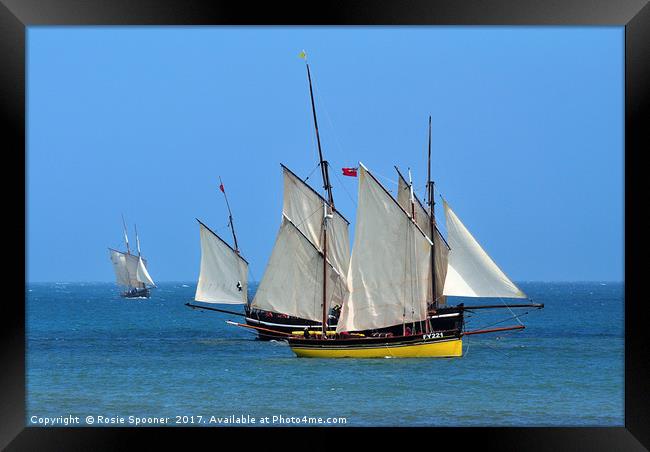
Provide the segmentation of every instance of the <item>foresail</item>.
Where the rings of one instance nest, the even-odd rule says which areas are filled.
[[[368,171],[364,166],[360,163],[357,216],[354,243],[348,276],[350,292],[347,302],[343,306],[336,331],[356,331],[387,327],[398,324],[425,320],[427,312],[427,297],[430,285],[426,283],[430,274],[431,242],[414,224],[399,205]]]
[[[444,287],[444,294],[450,296],[478,297],[517,298],[526,298],[526,296],[503,272],[482,248],[446,202],[444,201],[448,239],[451,250],[449,254],[448,270]]]
[[[200,273],[195,297],[196,301],[211,303],[234,304],[245,304],[247,300],[247,285],[248,265],[246,261],[220,238],[200,221],[201,258]]]
[[[156,286],[152,279],[148,271],[144,262],[144,259],[140,258],[138,261],[138,266],[136,272],[136,278],[139,282],[151,285],[152,286]]]
[[[322,321],[323,267],[323,256],[302,231],[284,215],[283,220],[268,264],[251,306],[260,309],[316,321]],[[333,267],[331,262],[327,264],[327,311],[336,304],[341,305],[347,293],[345,282]]]
[[[317,249],[322,250],[322,228],[326,201],[319,194],[287,168],[282,165],[284,182],[283,213],[308,239]],[[328,222],[328,258],[334,267],[340,274],[344,275],[348,272],[350,252],[347,220],[334,210],[331,218]]]

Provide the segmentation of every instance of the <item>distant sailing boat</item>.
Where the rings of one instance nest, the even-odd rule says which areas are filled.
[[[138,255],[131,254],[124,217],[122,217],[124,230],[124,237],[127,249],[126,252],[116,250],[109,248],[111,261],[113,265],[116,276],[117,284],[123,286],[128,287],[128,289],[120,294],[123,298],[150,298],[150,288],[146,285],[156,287],[147,269],[147,261],[141,256],[140,244],[136,225],[135,229],[137,249]]]

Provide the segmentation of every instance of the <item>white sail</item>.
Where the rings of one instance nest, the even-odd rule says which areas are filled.
[[[325,199],[287,168],[282,165],[284,184],[283,207],[283,215],[289,218],[293,223],[309,240],[317,248],[322,251],[322,229],[324,214],[324,207]],[[347,220],[334,210],[328,224],[328,258],[339,274],[346,275],[349,267],[350,252]]]
[[[347,302],[343,306],[336,331],[356,331],[386,327],[398,324],[425,320],[427,312],[427,295],[431,285],[426,282],[430,274],[431,242],[413,222],[399,205],[368,171],[361,163],[359,173],[359,187],[355,242],[353,247],[348,276],[350,292]]]
[[[128,273],[126,262],[125,254],[114,250],[110,250],[110,255],[111,261],[113,265],[116,277],[117,284],[124,286],[130,286],[130,279]]]
[[[254,297],[251,307],[316,321],[322,321],[323,313],[323,256],[302,231],[288,217],[284,217],[266,270]],[[342,304],[346,291],[345,282],[334,269],[331,262],[327,262],[327,309],[336,304]]]
[[[226,243],[203,224],[199,222],[200,229],[201,255],[200,273],[195,296],[195,300],[210,303],[235,304],[245,304],[247,300],[247,285],[248,263]]]
[[[152,286],[156,286],[152,279],[147,269],[143,259],[140,257],[138,260],[138,264],[136,272],[136,278],[139,282],[151,285]]]
[[[140,260],[146,268],[146,260],[132,254],[110,249],[110,257],[114,267],[117,283],[122,286],[143,288],[146,281],[138,279],[138,269]]]
[[[436,286],[436,298],[439,306],[445,304],[446,298],[443,294],[443,289],[447,271],[449,247],[445,241],[437,228],[434,237],[434,251]],[[410,195],[410,187],[398,169],[398,193],[397,200],[401,207],[410,215],[412,214]],[[416,223],[429,239],[431,229],[429,222],[430,218],[428,213],[418,198],[414,193],[415,217]],[[428,295],[428,300],[431,300],[431,293],[430,289]],[[430,286],[430,278],[428,278],[429,284]]]
[[[410,187],[408,183],[398,171],[398,193],[397,200],[401,207],[407,212],[409,216],[412,216],[412,212],[410,194]],[[425,210],[417,196],[414,193],[415,220],[422,231],[430,238],[430,228],[428,212]]]
[[[451,250],[449,254],[448,270],[444,287],[444,294],[450,296],[477,297],[526,298],[525,294],[509,279],[484,250],[463,224],[447,203],[443,201],[445,210],[448,240]]]

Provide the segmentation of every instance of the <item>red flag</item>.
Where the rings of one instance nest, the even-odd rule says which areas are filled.
[[[357,177],[357,168],[342,168],[342,172],[344,176]]]
[[[225,193],[224,187],[222,183],[221,183],[219,187],[221,191]]]

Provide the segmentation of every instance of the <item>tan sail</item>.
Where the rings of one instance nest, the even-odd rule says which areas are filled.
[[[427,312],[427,295],[430,285],[425,283],[430,272],[431,242],[421,230],[414,224],[406,213],[364,166],[360,163],[357,217],[355,229],[355,238],[348,275],[350,293],[347,301],[343,306],[336,331],[356,331],[386,327],[398,324],[425,320]]]
[[[317,249],[322,250],[322,230],[324,215],[324,207],[325,199],[287,168],[282,165],[284,183],[283,206],[283,215],[290,219],[293,223],[308,239]],[[339,274],[347,275],[350,257],[350,251],[348,231],[348,221],[334,209],[328,223],[328,248],[327,252],[328,258]]]
[[[248,266],[246,260],[206,226],[199,221],[201,245],[201,262],[199,279],[194,300],[209,303],[234,304],[247,304]]]
[[[450,296],[478,297],[519,298],[527,297],[505,274],[482,248],[446,202],[443,201],[445,211],[448,240],[450,247],[448,270],[444,288],[444,294]]]
[[[283,215],[283,220],[270,259],[251,306],[260,309],[316,321],[322,321],[323,314],[323,268],[324,262],[322,254],[307,237],[290,219]],[[336,304],[341,304],[347,292],[344,279],[333,267],[332,263],[328,261],[327,272],[327,309]]]
[[[145,262],[143,258],[139,257],[138,262],[136,273],[136,279],[141,282],[152,286],[156,286],[150,275],[146,267]]]
[[[113,265],[116,277],[117,284],[128,287],[134,287],[143,288],[145,283],[154,285],[149,274],[146,270],[146,260],[138,256],[111,249],[109,249],[111,261]],[[146,276],[142,270],[138,270],[141,264],[146,274]]]
[[[435,275],[436,277],[436,298],[439,307],[446,303],[446,298],[443,294],[443,289],[447,271],[449,247],[443,238],[439,230],[435,227],[434,244]],[[411,207],[410,192],[410,186],[398,169],[398,193],[397,200],[401,207],[411,216],[412,211]],[[431,238],[430,218],[428,213],[417,196],[414,193],[415,207],[415,219],[417,224],[429,239]],[[428,296],[428,300],[431,300],[431,292],[429,289]],[[429,287],[431,284],[429,276],[428,281]]]

